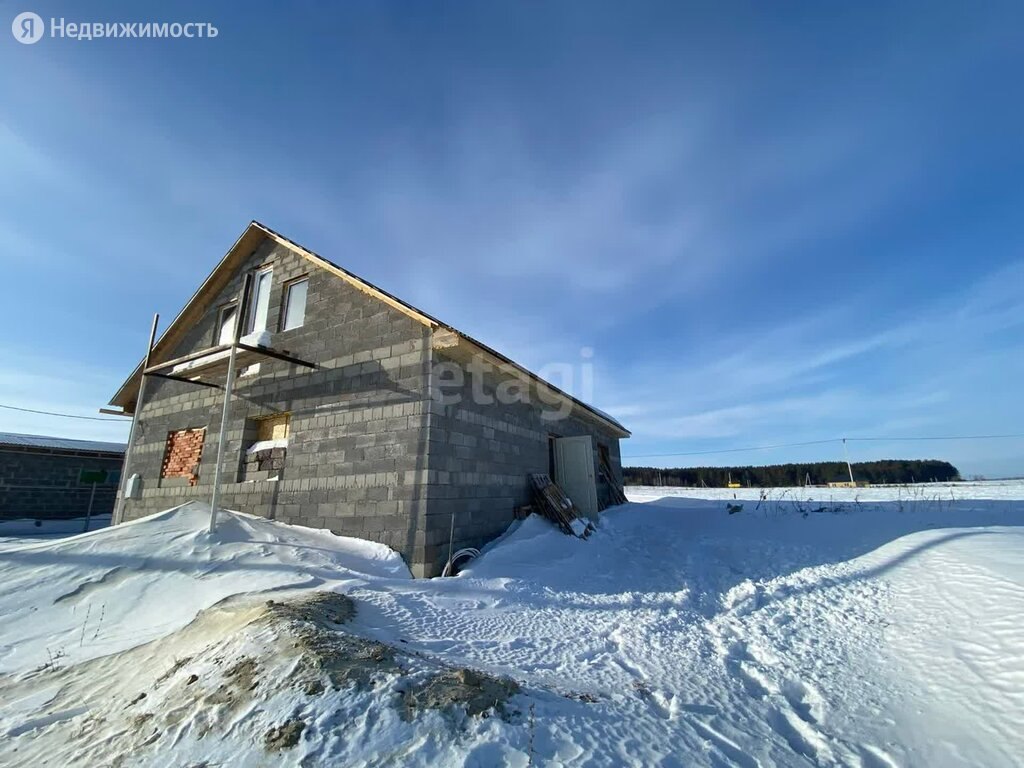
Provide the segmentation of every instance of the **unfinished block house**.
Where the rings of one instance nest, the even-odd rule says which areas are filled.
[[[148,355],[112,398],[111,405],[134,418],[116,521],[130,520],[192,500],[210,501],[216,487],[221,507],[380,542],[400,552],[416,576],[439,575],[452,548],[478,547],[507,529],[518,506],[530,503],[530,473],[551,473],[584,514],[595,517],[621,482],[619,441],[630,433],[614,419],[539,379],[504,356],[265,227],[253,221],[157,341],[155,321]]]

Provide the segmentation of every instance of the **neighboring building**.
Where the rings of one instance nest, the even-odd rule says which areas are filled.
[[[113,511],[125,448],[124,444],[7,433],[0,433],[0,519],[34,518],[39,519],[65,519],[83,517],[88,513],[91,495],[93,515],[107,515]]]
[[[491,349],[253,221],[153,347],[139,408],[141,364],[110,401],[137,420],[125,471],[133,493],[126,493],[119,519],[128,520],[211,495],[224,395],[225,360],[233,344],[240,355],[222,468],[221,506],[381,542],[402,553],[415,575],[438,575],[448,558],[449,547],[480,546],[501,533],[514,518],[514,508],[530,501],[529,473],[552,473],[582,510],[594,516],[609,500],[601,467],[610,466],[613,483],[621,485],[619,441],[630,433],[614,419],[553,387]]]

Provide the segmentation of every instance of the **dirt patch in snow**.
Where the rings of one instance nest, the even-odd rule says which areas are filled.
[[[493,711],[503,718],[507,715],[505,704],[509,698],[519,692],[519,685],[512,679],[495,677],[467,668],[443,670],[402,693],[402,715],[410,721],[419,711],[429,709],[447,711],[457,708],[472,716],[480,716]]]
[[[280,725],[271,728],[264,734],[264,748],[269,752],[275,752],[290,749],[297,745],[306,726],[304,722],[298,719],[292,719]]]
[[[156,679],[156,683],[159,684],[164,682],[176,674],[179,670],[192,661],[192,656],[187,656],[182,658],[176,658],[170,667]]]
[[[335,591],[320,591],[259,603],[237,598],[203,611],[188,627],[167,637],[119,654],[37,674],[23,680],[0,679],[0,697],[21,699],[40,686],[59,686],[60,692],[13,730],[20,735],[17,746],[26,763],[43,756],[63,765],[150,765],[170,745],[208,741],[212,755],[226,734],[246,732],[254,746],[266,754],[301,748],[318,712],[371,691],[381,691],[380,706],[394,709],[407,722],[430,710],[484,717],[492,712],[506,718],[505,702],[518,691],[518,684],[471,670],[447,667],[377,641],[351,634],[345,625],[357,615],[352,599]],[[74,704],[75,717],[53,719]],[[56,741],[47,733],[53,727],[63,732]],[[289,709],[273,711],[284,700]]]
[[[352,620],[355,616],[356,610],[353,601],[342,593],[330,591],[317,591],[310,594],[284,602],[269,600],[266,604],[268,614],[273,618],[310,623],[323,628],[334,629]]]
[[[259,666],[255,659],[247,656],[242,658],[225,671],[217,688],[203,696],[203,703],[211,705],[224,706],[228,712],[234,713],[240,711],[251,700],[258,683],[257,676]]]
[[[289,622],[289,635],[302,655],[293,682],[311,696],[323,693],[325,678],[335,690],[353,685],[360,689],[370,689],[404,671],[400,661],[401,655],[391,646],[339,631],[341,626],[355,617],[355,605],[343,593],[317,592],[289,602],[268,602],[267,607],[271,617]],[[471,716],[480,716],[492,711],[505,717],[505,702],[520,689],[512,679],[499,678],[466,668],[445,669],[401,692],[401,713],[407,721],[423,710],[461,710]]]
[[[230,681],[234,686],[242,690],[250,691],[256,687],[256,675],[259,668],[257,662],[253,659],[249,657],[245,657],[228,669],[224,676],[226,680]]]
[[[353,684],[362,690],[372,688],[385,677],[402,671],[393,648],[382,643],[358,637],[338,630],[355,616],[355,606],[347,596],[334,592],[315,592],[307,596],[286,603],[270,601],[267,605],[269,617],[273,620],[287,622],[287,638],[291,641],[293,650],[299,652],[299,662],[291,683],[311,695],[318,695],[325,690],[325,680],[336,690]]]

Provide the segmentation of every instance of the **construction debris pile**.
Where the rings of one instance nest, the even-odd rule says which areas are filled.
[[[557,484],[553,482],[547,474],[532,474],[530,477],[533,490],[533,510],[546,518],[562,530],[564,534],[586,538],[596,529],[591,521],[581,516],[578,509]]]

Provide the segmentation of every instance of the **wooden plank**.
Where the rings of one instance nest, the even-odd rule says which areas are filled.
[[[252,346],[244,343],[238,342],[238,348],[261,355],[284,361],[313,369],[318,368],[317,364],[292,356],[286,351],[280,351],[269,348]]]
[[[210,382],[206,382],[196,379],[192,379],[181,376],[154,372],[147,375],[169,380],[170,380],[222,390],[224,386]]]
[[[230,344],[222,344],[195,352],[154,365],[145,368],[144,373],[154,373],[173,368],[174,366],[190,362],[218,353],[230,350]]]
[[[609,488],[611,498],[615,505],[619,505],[627,503],[623,488],[616,483],[614,472],[610,464],[602,454],[599,458],[599,471],[604,476]]]
[[[292,356],[286,351],[281,351],[269,348],[253,346],[239,342],[237,347],[249,354],[239,357],[239,364],[243,366],[251,364],[261,357],[267,357],[310,368],[316,368],[317,364]],[[176,366],[199,361],[206,357],[211,357],[230,350],[231,344],[218,345],[151,366],[145,369],[145,374],[156,374],[172,369]],[[212,359],[208,365],[196,365],[192,370],[208,374],[226,366],[227,357]]]

